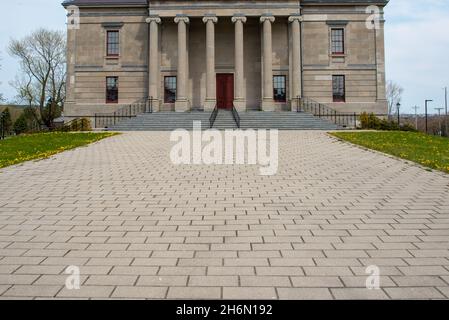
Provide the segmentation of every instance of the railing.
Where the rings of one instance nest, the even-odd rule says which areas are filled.
[[[95,114],[95,128],[108,128],[115,125],[124,120],[136,117],[138,114],[147,113],[153,113],[153,102],[157,99],[149,98],[145,97],[127,106],[125,106],[112,113],[103,113]]]
[[[322,118],[326,120],[344,128],[357,128],[357,123],[358,115],[355,113],[342,113],[335,110],[325,105],[312,100],[308,98],[297,97],[296,100],[297,112],[304,112],[312,114],[317,117]]]
[[[235,121],[238,128],[240,129],[240,123],[241,121],[240,116],[236,108],[235,107],[234,105],[232,108],[232,113],[234,120]]]
[[[217,117],[218,113],[218,105],[216,105],[210,117],[209,122],[210,124],[210,128],[213,128],[213,126]]]

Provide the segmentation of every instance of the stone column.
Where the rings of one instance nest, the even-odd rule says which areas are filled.
[[[177,77],[177,96],[175,104],[175,112],[181,112],[188,111],[189,105],[187,96],[188,78],[188,67],[187,34],[187,26],[189,22],[189,17],[178,15],[174,20],[178,25],[178,54]]]
[[[76,28],[71,28],[70,25],[67,29],[67,64],[66,87],[66,92],[65,110],[65,116],[70,115],[73,111],[75,105],[76,75],[75,71],[76,59]]]
[[[273,89],[273,85],[272,54],[273,54],[272,47],[272,26],[271,24],[275,21],[275,17],[271,15],[263,15],[260,19],[260,21],[263,25],[263,90],[262,111],[274,111]]]
[[[149,83],[148,98],[150,99],[153,106],[153,111],[159,111],[159,85],[160,70],[159,55],[159,30],[158,26],[161,22],[160,16],[151,16],[146,19],[146,21],[149,25]]]
[[[301,15],[293,15],[289,17],[289,23],[291,24],[292,44],[292,57],[291,61],[292,65],[291,69],[290,80],[292,82],[291,89],[291,105],[292,111],[296,110],[296,105],[295,100],[297,97],[301,97],[302,93],[301,88],[301,44],[300,23],[302,19]]]
[[[374,29],[375,39],[376,56],[377,92],[377,101],[382,108],[382,112],[388,108],[385,107],[386,103],[386,87],[385,64],[385,51],[384,28],[384,21],[382,16],[380,21],[378,25],[374,24],[373,29]]]
[[[216,102],[216,83],[215,60],[215,25],[218,21],[218,18],[214,15],[206,15],[203,19],[203,21],[206,25],[206,100],[204,104],[204,111],[211,111],[215,108]]]
[[[232,17],[232,21],[235,25],[235,92],[234,105],[238,111],[246,111],[246,97],[245,93],[244,72],[244,23],[246,23],[247,19],[244,15],[235,15]]]

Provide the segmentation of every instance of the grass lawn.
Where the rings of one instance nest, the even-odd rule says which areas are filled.
[[[31,160],[47,158],[55,154],[92,143],[111,136],[115,135],[115,133],[43,133],[27,135],[23,135],[6,139],[7,140],[0,140],[0,168]]]
[[[331,134],[336,137],[364,147],[372,149],[415,162],[427,167],[443,171],[449,173],[449,139],[441,137],[428,135],[421,133],[390,131],[380,131],[378,132],[335,132]]]

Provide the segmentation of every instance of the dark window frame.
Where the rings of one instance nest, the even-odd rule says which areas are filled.
[[[275,102],[279,102],[282,103],[287,102],[287,77],[284,75],[274,75],[273,78],[273,98]],[[279,90],[283,93],[279,94],[278,94],[277,90],[278,91]],[[277,80],[280,79],[284,79],[280,81]]]
[[[164,103],[175,103],[177,96],[177,76],[165,76],[164,79]]]
[[[346,102],[346,76],[344,75],[333,75],[332,78],[332,84],[333,102]]]
[[[106,55],[109,57],[119,57],[120,53],[120,31],[118,30],[107,30],[106,35]],[[115,37],[111,37],[112,34],[116,35]]]
[[[345,28],[331,28],[331,53],[334,55],[344,55],[345,53]]]
[[[111,76],[113,77],[106,77],[106,103],[109,104],[118,104],[119,100],[119,77],[115,76]],[[114,81],[114,82],[113,86],[110,81]]]

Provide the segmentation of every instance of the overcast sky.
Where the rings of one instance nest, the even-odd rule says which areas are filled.
[[[403,86],[405,90],[402,103],[404,111],[411,112],[414,105],[420,106],[423,113],[423,105],[426,98],[435,100],[430,109],[444,106],[444,92],[442,88],[449,85],[449,18],[449,0],[391,0],[385,10],[386,14],[386,67],[387,79],[392,80]],[[8,55],[7,46],[11,38],[21,38],[38,27],[65,30],[65,12],[60,4],[63,0],[18,0],[12,1],[2,0],[0,7],[0,53],[2,69],[0,73],[0,91],[6,98],[11,99],[15,94],[9,83],[14,78],[17,71],[17,62]]]

